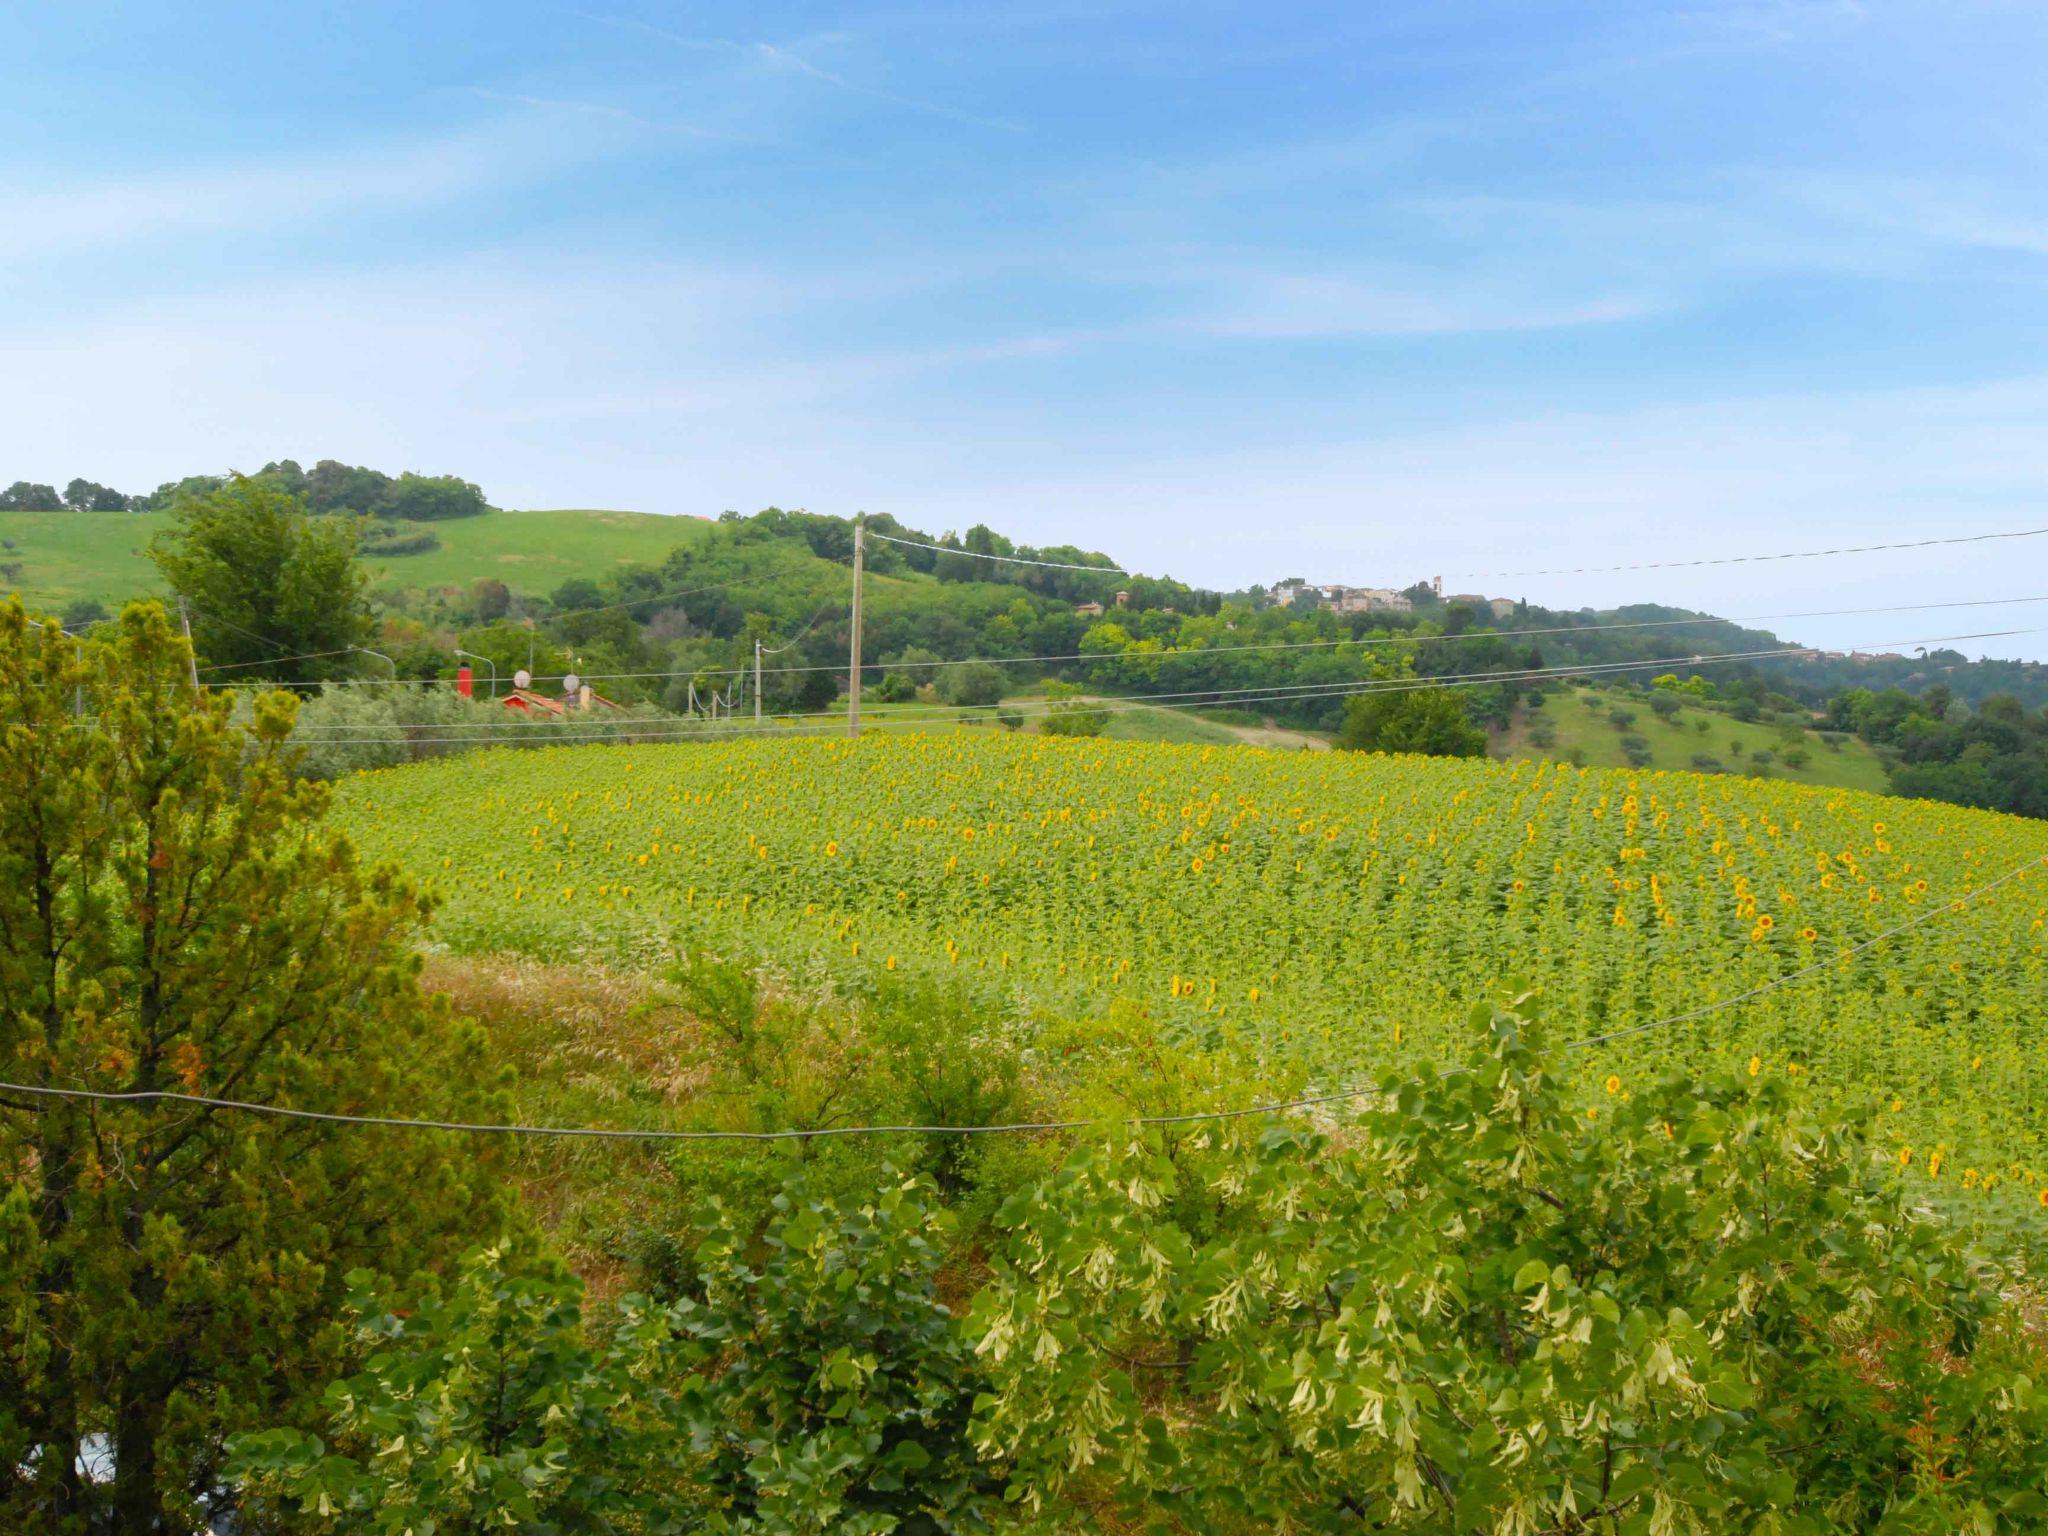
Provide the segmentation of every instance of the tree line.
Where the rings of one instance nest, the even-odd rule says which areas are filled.
[[[271,461],[250,477],[300,500],[307,511],[317,514],[351,514],[406,521],[437,521],[483,513],[490,508],[480,488],[453,475],[422,475],[408,470],[395,476],[373,469],[323,458],[309,472],[293,459]],[[0,491],[0,511],[162,512],[221,491],[237,477],[211,474],[189,476],[160,484],[153,492],[129,494],[79,476],[69,481],[61,492],[55,486],[19,479]]]

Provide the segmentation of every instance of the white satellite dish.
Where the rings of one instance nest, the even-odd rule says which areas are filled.
[[[532,674],[527,669],[520,669],[515,672],[513,679],[516,688],[524,690],[530,687],[532,680]]]
[[[573,695],[577,693],[581,686],[581,679],[577,674],[571,673],[563,677],[563,687],[565,694]]]

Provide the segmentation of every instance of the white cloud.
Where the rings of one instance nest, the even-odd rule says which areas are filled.
[[[38,257],[165,236],[296,227],[367,211],[406,210],[547,179],[616,145],[621,129],[588,122],[579,133],[565,133],[560,121],[524,112],[451,133],[311,153],[259,158],[125,179],[103,179],[52,187],[17,187],[0,195],[11,215],[0,232],[0,256]]]

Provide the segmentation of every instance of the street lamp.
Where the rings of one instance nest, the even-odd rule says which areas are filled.
[[[393,682],[398,681],[398,668],[394,659],[383,653],[372,649],[354,645],[349,645],[347,651],[373,656],[386,662],[391,668]]]

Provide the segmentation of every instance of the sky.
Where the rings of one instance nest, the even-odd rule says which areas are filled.
[[[325,457],[474,479],[499,506],[888,513],[935,532],[986,522],[1022,541],[1102,548],[1130,567],[1228,589],[1285,578],[1400,586],[1421,577],[1560,607],[1660,600],[1731,615],[2048,594],[2048,538],[1756,566],[1520,577],[1471,574],[1677,560],[2048,526],[2048,6],[1968,0],[1696,0],[1692,3],[936,4],[433,3],[66,3],[0,9],[0,480],[92,478],[134,491],[189,473]],[[2048,625],[2046,605],[1779,623],[1804,642],[1895,648],[1953,634]],[[1966,653],[2048,657],[2048,633],[1956,642]]]

